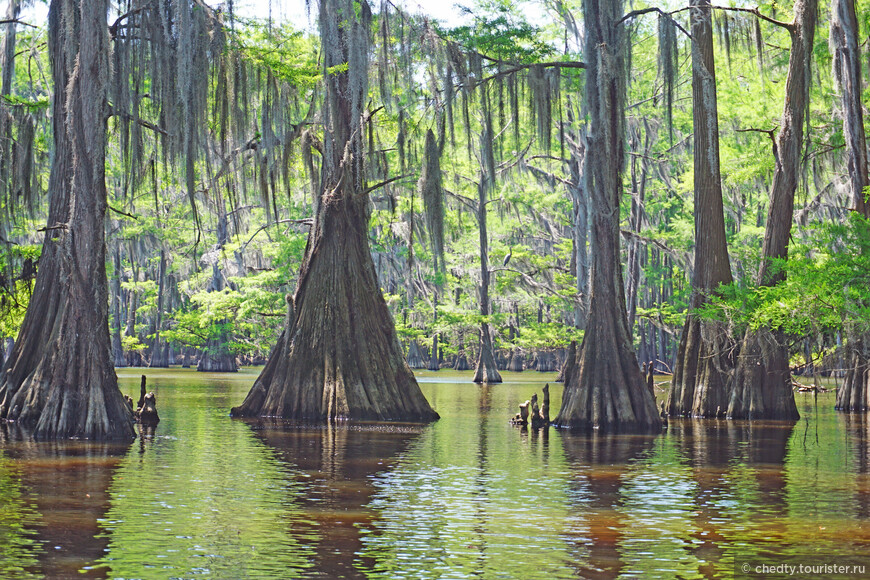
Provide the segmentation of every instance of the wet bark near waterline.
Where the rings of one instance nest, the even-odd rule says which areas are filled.
[[[422,351],[417,341],[413,340],[409,345],[408,354],[406,358],[406,361],[409,367],[413,369],[422,369],[427,367],[423,357]]]
[[[105,161],[109,41],[106,17],[108,6],[105,0],[83,3],[80,7],[54,0],[49,11],[49,47],[55,91],[53,103],[54,155],[49,182],[51,194],[48,229],[34,291],[16,346],[4,367],[0,392],[0,417],[31,429],[35,438],[133,439],[133,417],[118,387],[112,363],[108,322],[108,283],[105,264],[105,218],[106,206]]]
[[[235,355],[227,351],[225,344],[217,340],[210,340],[204,348],[200,359],[197,365],[197,372],[237,372],[238,368]]]

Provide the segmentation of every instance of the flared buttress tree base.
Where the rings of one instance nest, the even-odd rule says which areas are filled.
[[[440,418],[426,400],[403,356],[392,319],[377,283],[366,234],[365,209],[347,201],[325,200],[319,222],[310,239],[294,303],[290,305],[287,325],[261,374],[242,405],[231,410],[234,417],[272,416],[304,421],[322,422],[337,419],[368,421],[429,422]]]
[[[727,416],[734,419],[798,420],[800,416],[795,402],[788,357],[788,351],[781,336],[767,329],[747,330],[742,343],[734,376]]]
[[[565,383],[561,409],[554,422],[556,426],[585,431],[597,430],[612,432],[635,433],[659,432],[662,427],[661,418],[656,408],[655,400],[647,388],[629,343],[617,340],[618,317],[614,316],[597,316],[593,313],[587,325],[586,335],[579,350],[571,348],[563,370]]]
[[[726,371],[726,363],[724,353],[729,345],[721,343],[726,339],[726,331],[713,321],[703,321],[691,314],[686,319],[678,350],[677,361],[665,408],[669,416],[688,416],[706,418],[725,417],[728,405],[727,386],[725,381]]]

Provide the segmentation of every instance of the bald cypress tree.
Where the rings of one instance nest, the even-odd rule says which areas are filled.
[[[694,208],[695,258],[692,285],[692,309],[701,306],[720,285],[732,282],[725,232],[722,190],[719,162],[719,140],[716,76],[713,46],[712,10],[709,0],[691,0],[691,24],[694,158]],[[666,406],[668,414],[710,417],[725,413],[727,406],[727,378],[722,370],[728,365],[724,359],[726,332],[715,322],[701,320],[691,312],[686,319],[679,346],[674,374]]]
[[[776,164],[771,189],[761,261],[756,282],[762,286],[773,286],[785,280],[785,273],[780,263],[787,258],[793,218],[794,201],[802,163],[805,125],[809,102],[810,70],[818,4],[818,0],[798,0],[794,6],[794,20],[790,23],[778,23],[788,31],[791,38],[791,48],[786,85],[786,94],[781,124],[775,143]],[[758,329],[748,329],[743,338],[733,381],[727,413],[729,417],[745,419],[799,419],[792,389],[788,350],[784,336],[776,330],[763,327]]]
[[[624,4],[623,0],[584,0],[586,87],[585,97],[590,127],[586,167],[591,205],[591,291],[587,324],[582,345],[573,358],[566,361],[563,402],[555,423],[560,426],[579,429],[599,429],[629,431],[657,431],[662,427],[652,394],[647,390],[638,365],[628,324],[619,250],[619,202],[622,192],[622,176],[625,162],[624,110],[626,87],[626,34],[621,22]]]
[[[833,57],[833,75],[840,93],[841,111],[848,158],[848,173],[853,209],[864,217],[870,220],[870,205],[865,196],[865,189],[870,185],[861,93],[862,89],[862,72],[858,33],[858,19],[854,0],[836,0],[832,3],[831,14],[830,46]],[[867,347],[870,342],[870,336],[849,336],[848,366],[842,387],[838,389],[836,408],[845,411],[865,411],[870,409],[870,362],[867,355]]]
[[[4,366],[0,386],[0,417],[32,429],[35,438],[77,437],[101,439],[132,439],[133,416],[119,389],[109,355],[108,300],[105,260],[104,220],[107,207],[105,170],[106,120],[108,116],[109,36],[106,21],[108,0],[52,0],[49,13],[49,52],[55,91],[52,102],[53,148],[54,155],[49,182],[51,197],[48,222],[35,287],[15,348]]]
[[[338,419],[427,422],[439,418],[425,398],[403,357],[393,322],[378,285],[368,239],[369,202],[364,167],[364,153],[371,12],[366,0],[321,0],[319,20],[323,54],[323,79],[325,84],[323,158],[315,222],[309,237],[295,295],[288,297],[288,314],[285,327],[266,365],[242,405],[233,409],[232,416],[274,416],[318,422]]]

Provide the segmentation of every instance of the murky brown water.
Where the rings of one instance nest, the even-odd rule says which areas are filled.
[[[865,417],[835,414],[832,395],[798,395],[802,419],[796,424],[674,420],[662,436],[582,436],[554,430],[538,433],[522,431],[507,423],[515,408],[555,376],[535,373],[508,374],[506,384],[482,388],[470,383],[470,374],[419,373],[425,393],[443,418],[432,426],[300,428],[278,423],[231,421],[227,411],[243,399],[257,371],[228,376],[180,370],[144,371],[157,395],[161,421],[154,435],[121,447],[78,442],[36,443],[21,439],[14,430],[0,428],[0,577],[223,578],[367,578],[492,578],[733,577],[735,561],[794,562],[794,558],[846,558],[870,565],[870,424]],[[138,388],[139,370],[121,370],[122,389],[132,395]],[[551,384],[554,409],[558,409],[562,386]]]

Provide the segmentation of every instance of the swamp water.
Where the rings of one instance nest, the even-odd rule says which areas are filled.
[[[552,429],[537,434],[514,427],[507,422],[518,406],[550,380],[553,417],[559,409],[562,388],[549,373],[504,373],[506,383],[483,388],[470,383],[471,373],[418,373],[425,395],[443,418],[431,426],[300,428],[273,422],[230,420],[228,410],[242,401],[258,371],[219,375],[183,370],[119,369],[122,391],[136,396],[141,371],[156,394],[161,421],[154,434],[124,446],[74,442],[31,442],[17,436],[14,429],[0,427],[0,578],[30,577],[189,578],[470,578],[734,577],[735,561],[809,563],[815,558],[846,558],[870,568],[870,425],[866,417],[833,412],[833,394],[797,396],[802,419],[796,424],[676,420],[659,436],[576,435]]]

